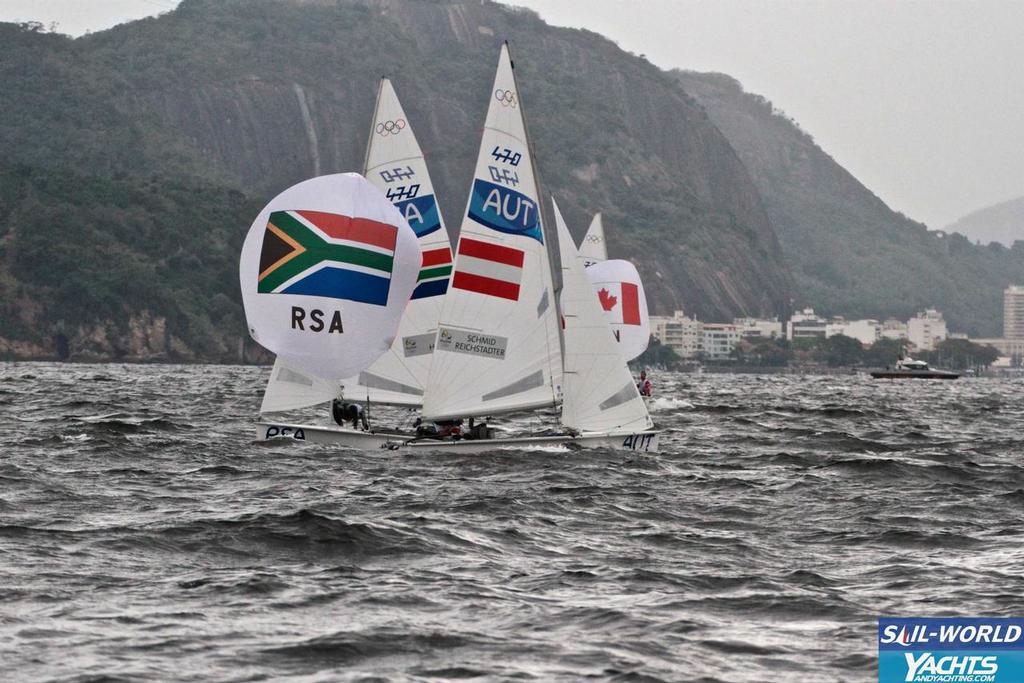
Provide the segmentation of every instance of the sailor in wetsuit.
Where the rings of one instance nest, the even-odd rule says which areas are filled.
[[[350,421],[353,429],[357,429],[360,422],[364,431],[368,430],[368,421],[363,406],[357,403],[348,403],[344,399],[339,397],[334,399],[332,403],[332,414],[335,421],[338,425],[343,426]]]

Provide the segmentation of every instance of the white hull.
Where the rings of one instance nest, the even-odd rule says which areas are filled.
[[[653,430],[630,433],[606,434],[586,434],[579,436],[561,435],[474,440],[466,439],[458,440],[414,439],[411,435],[365,432],[339,427],[258,422],[255,427],[257,440],[289,439],[311,443],[334,445],[361,450],[399,449],[407,451],[438,451],[468,453],[483,453],[498,449],[525,449],[554,446],[568,449],[585,448],[596,448],[653,453],[658,453],[660,432]]]

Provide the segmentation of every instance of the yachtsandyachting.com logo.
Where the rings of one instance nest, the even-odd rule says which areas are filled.
[[[1016,618],[991,619],[977,618],[881,618],[878,623],[879,683],[1024,683],[1024,619]]]

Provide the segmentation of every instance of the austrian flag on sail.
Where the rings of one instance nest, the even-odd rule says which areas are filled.
[[[330,297],[383,306],[387,305],[398,227],[381,222],[318,211],[293,210],[272,212],[267,223],[260,254],[258,292]]]
[[[523,250],[503,246],[475,239],[464,237],[459,241],[457,267],[453,280],[453,287],[459,289],[511,300],[518,301],[524,260]]]

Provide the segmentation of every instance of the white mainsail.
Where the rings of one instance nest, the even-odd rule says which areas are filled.
[[[424,418],[439,419],[491,414],[557,404],[561,378],[560,339],[549,257],[540,212],[540,199],[518,89],[507,45],[503,45],[491,96],[470,197],[460,230],[451,285],[445,298],[423,406]]]
[[[564,360],[562,424],[582,434],[649,430],[653,424],[624,359],[616,345],[604,313],[591,285],[582,260],[578,258],[568,230],[556,204],[554,211],[561,253],[562,281],[561,303],[564,322]]]
[[[602,215],[599,211],[594,216],[590,225],[579,246],[579,256],[583,261],[585,268],[594,264],[608,259],[602,219]]]
[[[331,400],[342,390],[346,398],[398,405],[421,406],[444,293],[448,287],[452,264],[450,244],[422,151],[389,79],[382,78],[380,84],[365,162],[365,177],[383,192],[402,213],[417,236],[424,260],[415,289],[402,317],[398,333],[390,349],[367,369],[340,382],[328,382],[296,372],[277,360],[265,393],[261,412],[295,409]]]
[[[625,360],[629,361],[641,355],[648,347],[650,336],[650,322],[645,291],[637,269],[630,261],[614,259],[595,263],[586,269],[586,274],[604,311],[620,351]]]
[[[357,174],[334,174],[306,180],[282,192],[261,211],[248,232],[241,253],[239,273],[244,307],[251,337],[279,356],[287,367],[327,380],[342,378],[367,368],[391,346],[406,304],[414,288],[421,261],[415,234],[400,213],[379,190]]]
[[[403,214],[417,235],[423,255],[423,264],[411,299],[402,318],[398,335],[390,350],[366,371],[344,381],[345,395],[354,399],[368,398],[374,402],[419,406],[422,402],[444,295],[448,288],[452,265],[450,241],[436,199],[432,183],[422,151],[389,79],[383,78],[380,84],[373,127],[368,144],[365,171],[367,179],[381,189]]]

